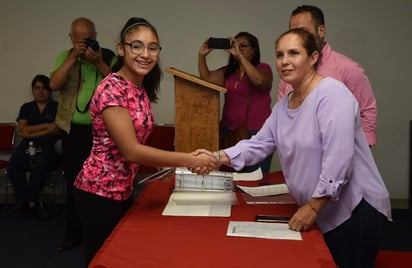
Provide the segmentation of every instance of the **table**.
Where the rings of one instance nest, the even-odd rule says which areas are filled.
[[[297,208],[296,204],[270,205],[265,204],[249,205],[239,200],[241,204],[232,206],[231,217],[199,217],[161,216],[172,190],[174,180],[167,183],[160,181],[154,181],[147,185],[128,212],[121,220],[88,266],[92,268],[165,267],[301,267],[309,268],[314,267],[336,267],[336,266],[319,230],[315,228],[308,232],[302,232],[302,241],[230,237],[226,236],[227,228],[229,221],[253,221],[256,214],[268,214],[291,215]],[[275,172],[264,175],[264,181],[281,182],[283,178],[281,172]]]

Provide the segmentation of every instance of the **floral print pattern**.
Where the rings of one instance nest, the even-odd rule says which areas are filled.
[[[130,114],[136,133],[136,138],[138,142],[144,144],[153,129],[154,119],[150,101],[144,88],[138,88],[134,84],[115,73],[111,73],[106,78],[102,80],[95,92],[90,105],[90,111],[93,129],[93,145],[90,156],[86,159],[74,185],[78,189],[105,197],[121,201],[125,200],[130,197],[133,191],[133,181],[137,174],[139,166],[137,163],[128,162],[122,157],[113,140],[110,136],[102,118],[102,111],[110,106],[123,107],[129,110]]]

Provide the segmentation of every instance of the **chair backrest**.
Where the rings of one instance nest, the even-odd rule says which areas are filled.
[[[15,123],[0,123],[0,151],[11,151],[13,148],[15,140],[17,124]]]
[[[164,125],[155,125],[155,126],[146,143],[147,145],[164,150],[173,151],[175,150],[174,142],[175,136],[175,130],[174,125],[170,124],[166,124]],[[140,174],[150,173],[154,173],[158,171],[157,168],[141,165],[139,169]]]

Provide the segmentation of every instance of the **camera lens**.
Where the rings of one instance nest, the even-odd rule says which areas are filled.
[[[91,47],[94,51],[98,51],[99,49],[99,45],[97,41],[95,39],[88,38],[84,40],[86,41],[85,42],[87,46],[87,47]]]

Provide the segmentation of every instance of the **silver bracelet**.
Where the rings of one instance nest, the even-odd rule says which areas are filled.
[[[221,151],[218,151],[213,153],[217,161],[221,160],[220,159],[220,153],[219,152]]]

